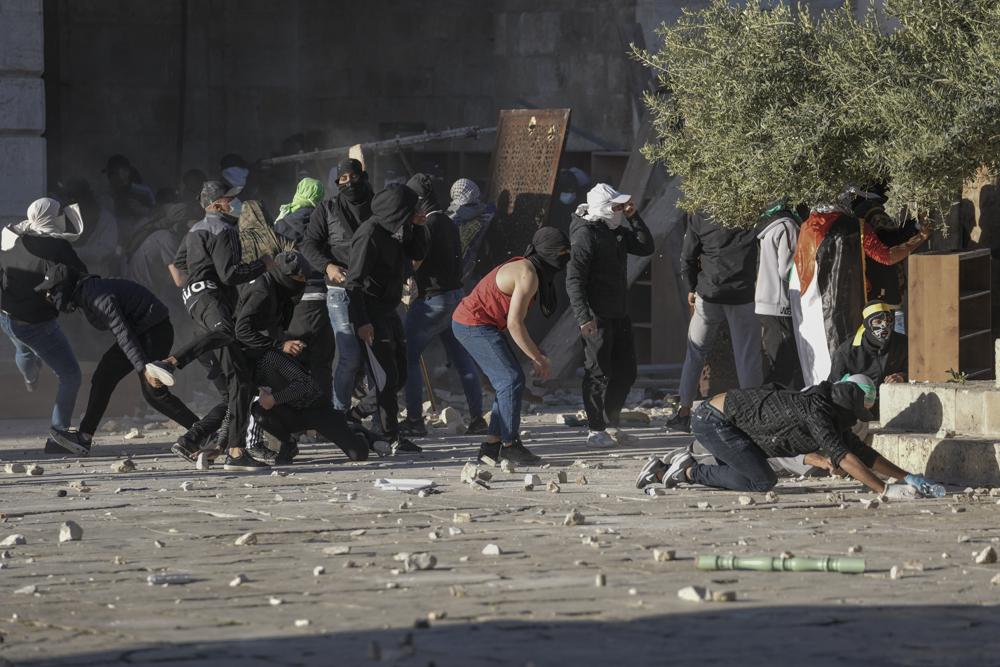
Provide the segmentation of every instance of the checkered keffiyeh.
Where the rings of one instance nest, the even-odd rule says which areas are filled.
[[[478,202],[482,193],[476,183],[469,179],[461,178],[456,181],[451,187],[450,194],[452,202],[460,206]]]

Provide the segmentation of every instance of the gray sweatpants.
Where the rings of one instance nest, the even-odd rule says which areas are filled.
[[[736,305],[730,305],[706,302],[698,295],[696,299],[695,312],[689,323],[686,355],[680,382],[680,406],[690,407],[697,395],[699,381],[709,347],[713,342],[719,325],[728,321],[740,388],[759,387],[763,382],[762,359],[761,326],[755,314],[754,302]]]

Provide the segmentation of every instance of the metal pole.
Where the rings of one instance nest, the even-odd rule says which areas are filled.
[[[361,144],[361,149],[366,152],[379,153],[397,150],[405,146],[411,146],[441,140],[469,138],[473,139],[496,132],[496,127],[482,128],[475,126],[459,128],[431,133],[426,133]],[[345,155],[353,145],[312,151],[263,159],[259,162],[266,165],[301,162],[309,160],[335,158]]]

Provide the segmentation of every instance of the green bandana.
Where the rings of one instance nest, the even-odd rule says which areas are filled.
[[[325,193],[324,186],[319,180],[312,178],[303,178],[298,184],[292,202],[280,206],[278,220],[297,210],[308,207],[315,208],[323,198]]]

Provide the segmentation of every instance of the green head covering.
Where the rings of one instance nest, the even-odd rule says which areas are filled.
[[[303,178],[298,184],[292,202],[280,206],[278,220],[297,210],[308,207],[316,208],[325,195],[324,185],[318,180],[313,178]]]

